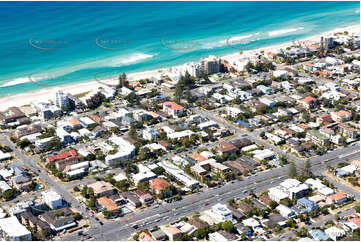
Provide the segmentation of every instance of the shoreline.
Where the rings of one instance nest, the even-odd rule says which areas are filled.
[[[16,106],[18,107],[28,105],[33,101],[46,101],[52,98],[52,93],[57,89],[61,89],[65,93],[78,94],[98,89],[102,84],[94,80],[87,81],[70,84],[61,85],[23,93],[0,98],[1,107],[1,111],[8,109],[9,107]],[[234,61],[242,57],[261,51],[269,51],[288,47],[292,44],[292,40],[287,42],[276,44],[258,48],[246,50],[240,54],[240,51],[219,57],[230,62]],[[333,33],[346,31],[356,33],[360,33],[360,25],[352,25],[345,27],[339,27],[332,30],[300,39],[298,42],[310,42],[319,41],[321,36]],[[158,69],[140,72],[128,74],[127,77],[131,81],[148,78],[155,76],[176,66],[167,67]],[[118,79],[109,77],[109,79],[100,80],[104,83],[112,85],[117,84]]]

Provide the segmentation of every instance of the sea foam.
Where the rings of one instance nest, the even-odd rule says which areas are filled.
[[[268,35],[272,37],[275,36],[283,35],[288,33],[295,32],[301,30],[305,29],[303,28],[305,27],[297,27],[299,28],[294,28],[282,29],[268,32]]]

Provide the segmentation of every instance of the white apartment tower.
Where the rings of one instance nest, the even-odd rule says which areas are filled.
[[[62,90],[57,90],[54,95],[54,104],[60,108],[65,108],[69,107],[69,100],[68,96],[61,91]]]
[[[207,58],[202,58],[201,61],[201,66],[204,73],[208,75],[208,74],[217,73],[221,71],[221,60],[219,57],[213,56],[212,55]]]

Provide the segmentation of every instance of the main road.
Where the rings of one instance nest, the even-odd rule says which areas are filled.
[[[174,222],[182,217],[191,215],[197,211],[202,211],[217,203],[225,203],[228,199],[236,197],[242,198],[248,195],[251,189],[256,193],[277,185],[287,178],[288,166],[265,171],[255,175],[248,177],[241,181],[236,181],[214,189],[208,189],[199,193],[187,196],[182,200],[156,207],[151,207],[120,218],[115,221],[105,222],[103,226],[97,225],[92,226],[87,232],[97,240],[127,240],[136,230],[131,227],[135,224],[142,225],[141,228],[150,228],[164,224]],[[311,159],[312,171],[316,174],[330,166],[336,165],[340,161],[338,156],[342,156],[342,159],[358,159],[360,154],[359,151],[359,146],[352,146],[340,150],[336,150],[322,156]],[[334,187],[342,189],[352,195],[357,199],[359,198],[359,191],[354,190],[336,182]],[[80,236],[74,234],[63,238],[63,240],[81,240]],[[206,201],[209,205],[205,206]]]

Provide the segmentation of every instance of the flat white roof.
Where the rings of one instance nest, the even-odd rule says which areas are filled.
[[[18,237],[28,235],[32,233],[25,227],[25,226],[21,224],[15,216],[11,216],[11,217],[0,219],[0,227],[8,236],[13,237]]]

